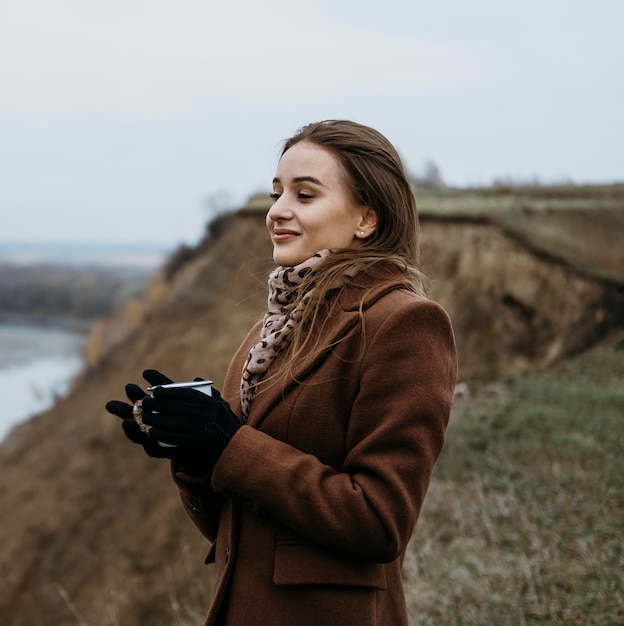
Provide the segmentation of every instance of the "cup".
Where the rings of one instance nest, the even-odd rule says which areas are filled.
[[[173,388],[190,388],[198,390],[207,395],[212,396],[212,387],[213,381],[207,380],[198,380],[200,381],[195,381],[172,383],[160,385],[156,385],[146,388],[152,397],[153,395],[153,391],[158,388],[170,389]]]

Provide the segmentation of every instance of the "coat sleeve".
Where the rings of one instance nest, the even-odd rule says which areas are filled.
[[[212,483],[215,490],[246,504],[308,540],[344,555],[372,562],[390,562],[404,552],[421,508],[435,462],[442,449],[451,407],[456,375],[456,352],[450,321],[441,307],[431,301],[413,298],[397,308],[392,301],[378,308],[370,334],[367,326],[366,347],[361,360],[348,366],[358,368],[359,390],[354,399],[349,418],[344,465],[338,470],[324,464],[317,458],[249,426],[243,426],[233,438],[213,470]]]
[[[181,501],[186,512],[202,534],[212,542],[216,539],[223,500],[222,494],[216,492],[211,485],[211,475],[196,477],[192,476],[180,471],[173,462],[170,467],[173,480],[178,488]],[[261,325],[260,321],[251,329],[232,360],[227,372],[222,395],[228,402],[233,410],[240,418],[241,412],[239,388],[240,374],[240,369],[232,365],[242,362],[259,335]]]
[[[208,540],[212,542],[216,539],[223,496],[214,491],[211,485],[209,476],[196,477],[180,472],[172,462],[171,467],[172,477],[178,488],[181,501],[185,510],[195,525]]]

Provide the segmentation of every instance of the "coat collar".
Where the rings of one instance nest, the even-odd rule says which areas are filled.
[[[343,310],[346,312],[359,311],[360,307],[363,311],[369,308],[385,295],[390,292],[405,287],[404,281],[398,279],[391,281],[380,283],[370,276],[364,273],[355,276],[341,292],[338,297]]]

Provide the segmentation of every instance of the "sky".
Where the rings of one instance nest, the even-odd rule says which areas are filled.
[[[416,0],[264,0],[0,0],[0,241],[149,243],[167,246],[196,243],[213,211],[241,206],[253,193],[268,193],[282,141],[308,122],[342,117],[375,127],[393,142],[410,173],[420,175],[429,161],[436,164],[448,186],[488,186],[495,180],[602,183],[624,180],[624,0],[438,0],[424,3]]]

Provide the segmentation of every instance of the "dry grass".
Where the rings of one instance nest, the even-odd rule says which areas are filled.
[[[624,334],[618,338],[547,372],[509,379],[456,406],[445,450],[439,463],[404,570],[412,625],[477,625],[560,624],[586,626],[624,623],[624,496],[621,484],[624,461]]]
[[[570,264],[584,275],[624,283],[624,247],[620,244],[624,229],[624,184],[598,187],[569,186],[565,187],[503,187],[487,189],[463,189],[417,190],[416,195],[419,211],[424,220],[431,218],[485,220],[493,222],[537,252]]]

